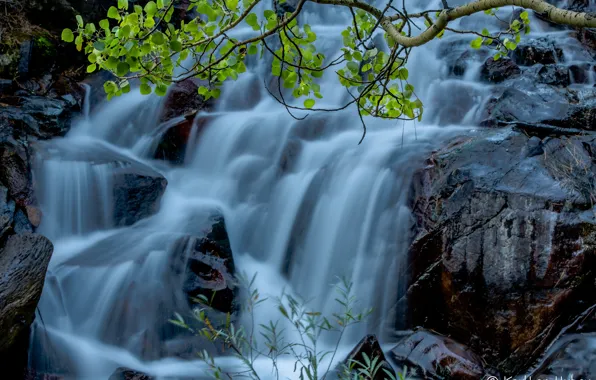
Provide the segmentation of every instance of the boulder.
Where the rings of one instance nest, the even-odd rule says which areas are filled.
[[[27,344],[29,328],[35,316],[35,312],[44,284],[47,267],[53,251],[52,243],[46,238],[40,235],[27,233],[22,235],[13,235],[8,237],[4,246],[0,251],[0,303],[0,356],[0,369],[3,373],[20,370],[26,362]]]
[[[410,248],[411,285],[408,294],[410,322],[413,326],[422,326],[450,336],[473,349],[491,366],[496,367],[504,373],[517,373],[528,366],[540,350],[545,348],[564,325],[584,310],[596,297],[592,290],[596,276],[591,269],[596,263],[596,222],[592,204],[595,168],[590,153],[596,150],[590,137],[546,138],[539,143],[510,128],[455,140],[451,145],[432,154],[425,168],[418,171],[413,180],[412,207],[415,219],[415,238]],[[537,155],[527,153],[539,145],[546,153]]]
[[[518,64],[524,66],[530,66],[536,64],[554,64],[559,62],[563,56],[563,52],[560,46],[554,41],[548,38],[540,38],[536,39],[531,39],[520,42],[512,54],[512,59]]]
[[[0,240],[7,231],[11,228],[13,221],[15,209],[15,204],[13,200],[8,197],[8,190],[4,187],[0,185]]]
[[[178,273],[183,279],[183,290],[186,295],[190,305],[196,304],[199,297],[203,296],[209,301],[209,305],[216,310],[226,313],[234,312],[236,307],[234,301],[236,287],[234,278],[235,266],[224,219],[220,216],[213,216],[211,220],[211,226],[209,230],[203,232],[202,237],[192,236],[183,236],[176,241],[172,248],[172,261],[171,266],[174,273]]]
[[[27,134],[40,139],[47,139],[58,136],[64,136],[69,129],[74,109],[79,106],[76,101],[74,102],[66,98],[51,98],[39,96],[25,96],[18,97],[18,101],[12,106],[0,108],[0,118]]]
[[[405,337],[389,352],[390,357],[397,363],[415,369],[426,378],[446,378],[466,380],[474,380],[483,378],[485,371],[481,358],[475,354],[467,347],[451,339],[423,329],[420,329]]]
[[[27,203],[31,196],[32,189],[30,165],[27,156],[26,147],[16,142],[0,142],[0,182],[6,186],[9,194],[18,204],[23,206]]]
[[[120,367],[114,371],[114,373],[110,376],[108,380],[154,380],[155,378],[146,374],[129,369],[128,368]]]
[[[175,165],[183,164],[186,156],[187,148],[191,138],[194,140],[199,138],[205,129],[214,118],[208,115],[201,115],[197,116],[195,112],[189,114],[172,120],[173,124],[162,134],[155,152],[154,158],[167,161]]]
[[[343,363],[345,367],[350,368],[354,371],[361,369],[371,369],[366,367],[366,361],[365,356],[371,361],[377,358],[378,367],[372,370],[376,370],[375,375],[371,380],[384,380],[388,378],[387,373],[396,376],[395,372],[387,360],[375,335],[367,335],[361,340],[347,356]]]
[[[169,89],[162,113],[161,120],[166,121],[178,117],[197,113],[198,111],[207,109],[212,104],[208,101],[205,101],[203,97],[198,94],[199,82],[192,79],[188,79],[179,83],[177,83]]]
[[[570,70],[566,66],[554,64],[550,64],[546,65],[536,65],[531,72],[527,73],[535,75],[537,82],[549,85],[563,87],[569,86],[571,82],[570,74]]]
[[[114,222],[116,226],[129,226],[144,218],[146,218],[156,213],[159,209],[161,197],[165,191],[167,184],[167,180],[161,175],[146,168],[141,169],[137,166],[133,165],[125,168],[115,170],[113,177],[113,210]]]
[[[593,334],[573,334],[565,335],[555,343],[545,356],[538,367],[531,374],[532,378],[543,378],[545,379],[558,378],[588,379],[596,377],[596,351],[594,348],[596,344],[596,336]]]
[[[507,58],[503,58],[495,61],[491,56],[484,63],[481,70],[481,79],[485,81],[494,83],[498,83],[503,81],[520,75],[521,71],[519,67],[511,59]]]

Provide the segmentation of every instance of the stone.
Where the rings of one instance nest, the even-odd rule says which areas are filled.
[[[121,367],[116,369],[113,374],[109,378],[109,380],[154,380],[155,378],[146,374],[129,369],[127,368]]]
[[[473,380],[483,378],[485,371],[481,358],[475,354],[467,347],[451,339],[422,329],[420,329],[405,337],[389,352],[390,357],[396,362],[409,368],[415,368],[426,378],[447,378],[467,380]]]
[[[1,96],[9,93],[12,92],[13,85],[13,81],[12,80],[4,79],[0,79],[0,97],[3,97]]]
[[[14,199],[19,205],[25,205],[29,199],[31,191],[30,170],[29,164],[26,156],[21,147],[7,142],[2,144],[0,141],[0,182],[7,187],[10,197]]]
[[[8,196],[8,190],[4,187],[0,185],[0,240],[7,231],[11,228],[13,221],[15,209],[15,203]]]
[[[13,228],[15,233],[20,234],[30,233],[34,232],[33,230],[33,226],[31,225],[27,216],[20,208],[14,215],[14,226]]]
[[[596,374],[596,352],[594,349],[596,342],[596,337],[592,334],[568,334],[562,336],[548,351],[543,359],[537,369],[532,372],[532,378],[539,378],[550,379],[559,378],[588,379],[593,378]]]
[[[344,366],[351,368],[355,371],[359,369],[367,369],[360,364],[365,364],[365,354],[371,361],[377,358],[379,365],[379,367],[375,377],[370,380],[384,380],[388,378],[387,373],[396,376],[395,372],[389,363],[388,363],[380,345],[375,335],[367,335],[356,345],[343,362]]]
[[[182,117],[172,120],[173,125],[169,126],[167,130],[162,134],[155,152],[154,158],[167,161],[175,165],[180,165],[184,163],[189,142],[191,145],[197,141],[213,119],[211,115],[201,115],[197,116],[195,112]],[[193,142],[189,141],[192,137]]]
[[[133,224],[140,220],[148,217],[154,214],[159,210],[161,197],[165,191],[167,184],[167,180],[161,175],[146,168],[141,169],[134,165],[119,170],[115,170],[113,178],[113,195],[114,205],[113,212],[115,226],[128,226]]]
[[[554,41],[548,38],[540,38],[536,39],[531,39],[520,42],[512,54],[512,59],[518,64],[524,66],[530,66],[536,64],[553,64],[557,63],[562,59],[563,53],[559,45]]]
[[[196,304],[198,298],[202,296],[209,300],[209,305],[214,309],[226,313],[231,313],[235,311],[235,293],[236,289],[234,277],[235,267],[229,240],[223,217],[216,215],[211,218],[211,226],[209,230],[205,231],[203,236],[183,236],[176,241],[172,248],[172,258],[171,267],[174,273],[178,273],[183,279],[182,287],[190,305]]]
[[[409,320],[412,326],[421,326],[449,336],[470,347],[481,356],[489,366],[494,366],[503,373],[518,373],[544,349],[558,332],[596,299],[592,290],[596,276],[591,269],[596,263],[596,220],[592,209],[596,168],[589,153],[595,150],[591,138],[578,136],[554,138],[542,143],[543,155],[523,155],[524,148],[540,146],[535,139],[531,140],[524,134],[507,128],[472,137],[462,136],[447,147],[433,153],[427,162],[427,166],[415,175],[412,187],[412,207],[415,223],[415,237],[410,248],[411,288],[408,292]]]
[[[8,237],[4,246],[0,251],[0,301],[0,362],[0,370],[10,371],[14,360],[20,360],[27,355],[27,344],[21,344],[27,341],[29,328],[34,318],[36,309],[44,284],[48,264],[53,251],[52,243],[44,236],[26,233],[22,235],[13,235]]]
[[[498,83],[503,81],[520,75],[521,74],[521,70],[511,59],[507,58],[503,58],[496,61],[491,57],[484,62],[481,71],[481,79],[487,81],[487,82]]]
[[[198,94],[199,82],[192,79],[189,79],[176,84],[169,89],[165,103],[163,113],[161,117],[161,121],[166,121],[174,118],[191,114],[196,114],[198,111],[207,109],[210,105],[210,102],[205,101],[203,97]]]
[[[538,83],[543,83],[549,85],[563,87],[569,86],[571,82],[570,73],[569,69],[563,65],[550,64],[546,65],[537,65],[537,70],[535,71],[536,79]]]
[[[32,226],[36,228],[40,225],[42,218],[42,213],[41,209],[35,206],[31,205],[26,205],[25,208],[27,216],[28,219]]]

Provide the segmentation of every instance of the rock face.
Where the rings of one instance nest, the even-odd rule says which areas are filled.
[[[592,200],[595,168],[592,161],[594,139],[587,137],[530,139],[525,134],[507,129],[480,136],[460,138],[444,149],[433,153],[425,168],[417,173],[413,182],[412,203],[416,222],[415,239],[410,249],[412,284],[408,290],[412,325],[423,326],[448,335],[471,347],[491,366],[496,367],[504,373],[515,373],[524,368],[563,326],[582,311],[595,295],[592,289],[596,277],[591,269],[595,263],[596,223]]]
[[[344,361],[344,365],[349,368],[351,368],[355,371],[367,368],[362,366],[366,361],[365,356],[370,360],[378,359],[379,368],[374,368],[377,372],[372,380],[383,380],[388,378],[387,372],[395,377],[395,372],[387,360],[375,335],[367,335],[357,344]]]
[[[498,83],[503,81],[520,75],[521,71],[519,67],[510,59],[506,58],[495,61],[492,57],[485,61],[482,67],[481,74],[482,79],[489,82]]]
[[[205,297],[212,308],[225,313],[235,312],[234,296],[236,287],[234,277],[235,267],[229,240],[223,217],[219,216],[213,216],[210,230],[204,232],[203,237],[187,236],[181,237],[174,245],[172,259],[172,270],[183,277],[183,290],[191,305],[197,303],[196,299],[201,296]]]
[[[466,347],[449,338],[438,335],[421,329],[402,339],[390,352],[391,358],[396,362],[409,368],[414,368],[425,378],[447,378],[467,380],[473,380],[482,378],[485,372],[481,359]]]
[[[160,200],[167,186],[167,180],[159,174],[148,171],[137,171],[130,169],[115,170],[113,179],[114,183],[113,194],[114,205],[113,211],[115,226],[126,226],[131,225],[140,220],[154,214],[159,210]]]
[[[10,235],[0,250],[0,302],[0,347],[0,369],[4,375],[10,378],[18,378],[17,374],[21,377],[21,371],[26,363],[27,345],[29,327],[34,318],[36,307],[42,292],[47,266],[53,251],[53,246],[48,239],[40,235],[27,233],[22,235]]]
[[[559,62],[563,55],[562,49],[557,44],[557,43],[547,38],[541,38],[537,39],[532,39],[521,42],[513,53],[513,60],[518,64],[524,66],[530,66],[536,64],[554,64]]]

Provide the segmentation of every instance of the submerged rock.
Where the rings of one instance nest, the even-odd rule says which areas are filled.
[[[410,368],[415,368],[426,378],[448,378],[466,380],[482,379],[485,372],[481,359],[467,347],[449,338],[438,335],[426,330],[421,329],[402,339],[389,353],[394,361]]]
[[[11,378],[11,371],[21,371],[26,362],[28,334],[43,287],[48,264],[53,251],[52,243],[46,238],[40,235],[27,233],[22,235],[13,235],[8,237],[4,246],[0,251],[0,303],[0,369],[7,378]]]
[[[395,377],[395,372],[389,363],[388,363],[379,343],[375,335],[367,335],[357,344],[344,361],[344,365],[356,372],[360,369],[370,369],[365,366],[366,361],[365,356],[371,361],[376,359],[379,364],[378,368],[374,368],[377,372],[372,380],[383,380],[388,378],[387,372]]]
[[[235,266],[224,219],[220,216],[214,216],[209,230],[204,232],[203,237],[189,236],[183,236],[176,241],[172,249],[172,268],[175,273],[179,273],[183,279],[183,290],[190,304],[196,304],[198,297],[202,296],[206,298],[210,306],[219,311],[226,313],[235,311],[234,297],[236,287],[234,278]]]
[[[126,226],[131,225],[142,219],[150,216],[156,213],[159,209],[161,197],[165,191],[167,184],[167,180],[159,174],[150,170],[139,171],[137,166],[134,166],[115,170],[113,178],[113,211],[114,221],[116,226]]]
[[[504,373],[517,373],[528,365],[562,327],[586,308],[596,296],[592,290],[596,276],[591,269],[596,263],[596,222],[588,189],[595,184],[594,174],[596,170],[590,156],[593,143],[588,136],[542,140],[543,155],[531,155],[522,153],[538,145],[523,134],[506,129],[483,136],[460,138],[448,147],[433,153],[426,167],[417,173],[413,182],[413,209],[416,222],[415,238],[410,248],[412,279],[409,293],[410,321],[414,326],[420,325],[450,336],[471,347],[490,365],[496,367]]]

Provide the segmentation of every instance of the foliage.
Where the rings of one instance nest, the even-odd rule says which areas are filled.
[[[125,0],[118,0],[99,24],[87,23],[78,15],[76,30],[64,29],[62,39],[76,44],[77,49],[88,55],[88,73],[101,69],[111,71],[118,79],[104,84],[108,99],[131,91],[131,81],[138,80],[140,93],[165,95],[169,85],[192,77],[201,79],[203,84],[197,91],[207,99],[219,97],[223,82],[236,79],[246,71],[247,56],[271,59],[271,71],[278,84],[267,90],[293,115],[291,110],[333,111],[356,105],[362,121],[366,115],[388,119],[422,119],[423,105],[409,80],[407,64],[411,49],[449,32],[475,36],[471,43],[472,48],[487,47],[496,50],[494,58],[498,59],[517,47],[521,34],[530,32],[528,11],[523,12],[515,20],[502,20],[509,27],[496,33],[458,30],[446,27],[453,10],[428,10],[414,14],[398,8],[389,0],[383,10],[358,0],[297,0],[293,6],[282,0],[273,0],[271,9],[255,12],[261,0],[191,0],[187,12],[193,12],[193,17],[176,22],[175,0],[148,1],[144,7]],[[298,22],[298,17],[307,1],[320,4],[329,4],[349,10],[353,20],[341,34],[343,45],[339,57],[327,57],[316,48],[317,36],[310,25]],[[349,102],[336,108],[317,107],[317,102],[322,96],[319,80],[325,72],[332,70],[349,95]],[[242,28],[253,30],[253,37],[238,39],[229,35]],[[484,10],[487,16],[498,17],[496,9],[486,8],[486,0],[478,0],[482,5],[473,13]],[[380,32],[389,47],[376,46],[373,38]],[[285,100],[290,93],[294,98],[301,99],[298,104]],[[415,36],[415,30],[424,30],[423,22],[427,30]]]
[[[363,322],[371,311],[367,310],[359,312],[355,310],[356,300],[352,293],[352,285],[344,280],[336,287],[337,293],[336,301],[340,311],[329,316],[308,309],[303,301],[285,292],[275,300],[278,307],[279,319],[255,327],[255,309],[267,301],[254,287],[255,275],[250,280],[245,276],[241,276],[239,281],[248,294],[241,312],[249,317],[248,327],[236,325],[229,314],[222,324],[218,325],[209,316],[209,300],[203,296],[195,300],[201,305],[195,309],[191,321],[187,322],[179,313],[171,322],[207,339],[212,342],[221,344],[235,355],[242,364],[241,369],[227,370],[221,367],[206,350],[198,354],[209,369],[210,376],[216,379],[244,377],[252,379],[261,379],[254,365],[257,359],[270,360],[272,367],[272,376],[278,380],[281,376],[278,365],[281,358],[290,357],[294,362],[294,371],[296,378],[312,380],[328,378],[333,371],[332,366],[343,336],[349,327]],[[351,361],[343,365],[336,375],[345,380],[361,380],[372,379],[380,375],[389,380],[398,380],[393,374],[382,368],[383,363],[378,357],[370,358],[364,354],[364,362]],[[323,334],[335,333],[337,337],[334,349],[328,350],[320,347]],[[300,338],[296,341],[286,340],[284,325],[292,327]],[[406,374],[400,374],[398,378],[402,380]],[[324,365],[326,359],[328,364]]]

